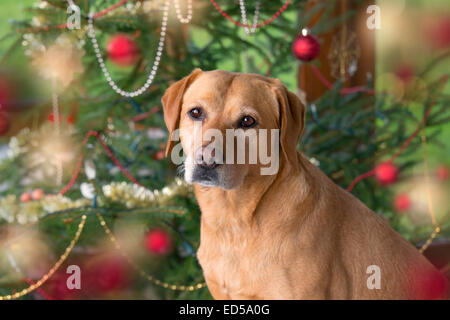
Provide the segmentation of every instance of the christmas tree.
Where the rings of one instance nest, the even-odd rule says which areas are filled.
[[[387,88],[377,85],[373,74],[368,76],[364,84],[349,87],[347,81],[359,57],[349,60],[342,77],[333,82],[321,73],[321,62],[316,60],[321,49],[322,35],[348,22],[356,12],[332,15],[339,2],[277,1],[140,0],[30,1],[23,19],[11,19],[12,32],[1,39],[3,49],[0,67],[0,132],[3,144],[0,165],[0,297],[7,299],[81,299],[104,298],[165,299],[211,299],[196,258],[199,241],[200,211],[190,186],[177,176],[177,169],[164,155],[167,134],[160,100],[167,88],[196,68],[254,73],[280,79],[308,105],[306,131],[298,147],[307,157],[338,184],[353,193],[372,210],[386,218],[397,231],[424,252],[435,238],[449,237],[448,204],[445,194],[448,187],[448,168],[441,164],[435,176],[434,165],[426,163],[427,145],[441,144],[443,126],[449,123],[449,101],[446,75],[439,71],[440,62],[449,56],[447,47],[438,50],[417,73],[399,72],[399,80]],[[298,66],[310,69],[328,90],[314,100],[297,88]],[[77,290],[76,267],[81,271],[82,289]],[[403,93],[400,98],[395,89],[399,82]],[[354,1],[355,5],[366,7],[363,1]]]

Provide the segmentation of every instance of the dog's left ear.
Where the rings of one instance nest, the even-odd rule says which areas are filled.
[[[305,128],[305,114],[306,108],[297,95],[290,91],[277,79],[272,81],[272,88],[276,95],[279,104],[280,120],[280,143],[282,151],[286,159],[294,168],[298,166],[297,153],[297,144]]]
[[[167,144],[165,153],[166,157],[169,155],[173,147],[174,143],[171,139],[173,132],[177,129],[179,125],[180,115],[183,99],[184,94],[189,86],[202,71],[201,69],[197,68],[187,76],[173,84],[168,88],[162,98],[162,102],[164,114],[164,120],[166,125],[169,132],[169,136]]]

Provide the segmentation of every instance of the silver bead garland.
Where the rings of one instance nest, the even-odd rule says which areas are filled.
[[[177,17],[180,22],[181,23],[186,24],[190,22],[192,18],[192,0],[187,0],[187,16],[185,19],[181,14],[180,6],[179,4],[179,0],[174,0],[174,4],[176,12]]]
[[[260,1],[258,0],[256,3],[256,5],[253,22],[251,29],[247,28],[249,27],[244,27],[245,34],[246,33],[250,35],[254,34],[256,31],[257,22],[259,18],[260,5]],[[247,26],[247,18],[246,13],[245,4],[244,0],[239,0],[241,12],[242,19],[242,23]]]
[[[131,92],[125,91],[123,89],[119,88],[115,81],[111,77],[110,73],[107,69],[103,58],[97,41],[93,24],[93,15],[94,14],[90,13],[88,21],[88,35],[90,38],[98,61],[104,75],[109,84],[114,91],[122,96],[127,97],[135,97],[142,94],[149,88],[152,83],[154,79],[160,63],[161,58],[165,43],[165,38],[166,34],[168,17],[169,6],[169,2],[170,1],[166,0],[163,11],[163,16],[159,42],[152,68],[146,81],[144,85],[140,88],[136,90]]]

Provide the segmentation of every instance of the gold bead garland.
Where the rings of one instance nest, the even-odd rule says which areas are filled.
[[[78,241],[82,232],[84,228],[87,216],[83,215],[81,218],[81,222],[79,223],[77,231],[74,237],[71,241],[69,245],[65,250],[65,252],[61,255],[59,259],[51,269],[45,274],[35,283],[24,289],[18,292],[4,296],[0,296],[0,300],[8,300],[17,299],[35,290],[43,285],[57,270],[61,265],[67,258]]]
[[[425,129],[422,129],[421,134],[421,138],[423,150],[424,162],[424,168],[426,183],[427,194],[428,210],[434,227],[433,231],[429,237],[419,250],[422,254],[430,245],[437,236],[441,230],[437,222],[432,202],[429,184],[430,184],[428,161],[426,150],[426,142],[427,144],[426,138]]]
[[[140,275],[148,280],[161,287],[175,291],[193,291],[201,289],[207,286],[205,282],[201,282],[194,285],[188,285],[190,286],[182,285],[177,285],[168,283],[160,280],[154,277],[146,272],[129,257],[122,249],[119,243],[109,227],[101,214],[97,213],[98,218],[102,227],[110,240],[121,254]]]

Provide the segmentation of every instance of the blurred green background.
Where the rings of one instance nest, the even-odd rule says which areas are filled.
[[[11,27],[10,20],[20,21],[27,16],[26,8],[36,2],[36,0],[2,0],[0,14],[0,56],[3,56],[6,52],[16,41],[20,41],[19,36],[11,33]],[[384,3],[398,7],[403,8],[402,15],[404,19],[411,19],[411,25],[418,25],[414,19],[414,13],[420,13],[416,18],[421,19],[427,15],[432,16],[436,14],[450,14],[449,0],[378,0],[377,2],[383,8]],[[416,60],[410,59],[411,63],[419,61],[419,64],[426,64],[431,58],[415,51],[403,53],[399,50],[395,50],[395,55],[394,59],[390,55],[393,49],[386,49],[386,44],[380,31],[377,35],[377,56],[376,61],[377,83],[377,87],[383,87],[383,78],[379,76],[383,74],[393,67],[390,60],[406,60],[411,56]],[[434,165],[440,163],[450,164],[450,127],[445,125],[431,130],[441,130],[442,132],[439,145],[429,146],[429,155],[431,164]],[[25,58],[19,42],[13,53],[8,59],[7,63],[19,67],[23,66],[23,62]],[[289,72],[280,76],[281,80],[285,83],[292,89],[296,86],[296,68],[292,68]],[[439,68],[436,68],[439,74],[450,74],[450,59],[446,59],[439,63]],[[201,43],[208,41],[208,36],[202,32],[194,30],[192,33],[194,36],[194,41]],[[400,30],[399,34],[406,37],[416,37],[414,28],[408,30]],[[224,69],[234,69],[230,64],[234,61],[225,61],[221,67]],[[419,149],[415,156],[422,157],[422,151]],[[448,84],[445,90],[446,93],[450,93],[450,84]],[[416,109],[421,110],[411,105],[412,112]],[[383,10],[381,14],[383,31]],[[392,33],[392,28],[385,32]],[[384,24],[385,30],[389,27]],[[420,113],[416,115],[420,118]]]

